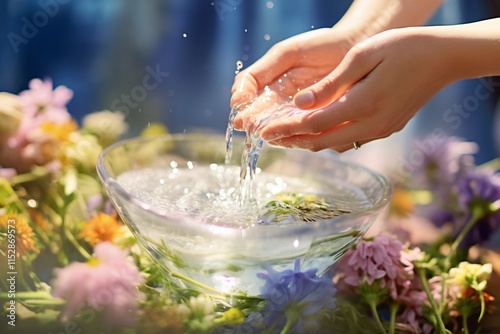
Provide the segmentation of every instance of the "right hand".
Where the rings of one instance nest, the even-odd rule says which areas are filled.
[[[324,78],[335,69],[352,46],[354,39],[347,31],[336,28],[322,28],[297,35],[276,44],[261,58],[256,62],[236,76],[232,89],[232,95],[230,104],[232,108],[238,108],[240,112],[235,119],[235,128],[239,130],[247,130],[252,124],[258,114],[274,103],[290,102],[299,91],[312,85]],[[266,86],[270,87],[268,93],[264,90]],[[250,108],[243,108],[243,106],[250,106]]]

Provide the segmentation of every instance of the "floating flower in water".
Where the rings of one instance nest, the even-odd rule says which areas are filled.
[[[318,324],[315,320],[321,310],[328,309],[333,309],[335,306],[335,295],[336,291],[331,280],[325,276],[319,277],[316,275],[317,269],[310,269],[304,272],[300,272],[300,260],[296,259],[294,267],[294,270],[287,270],[280,272],[275,271],[269,266],[266,267],[266,272],[258,274],[258,277],[266,281],[261,290],[261,295],[265,300],[265,305],[263,322],[268,328],[283,329],[283,332],[289,331],[293,333],[303,333],[306,329],[310,331],[315,329]]]
[[[5,250],[7,249],[6,243],[14,245],[15,253],[17,257],[28,256],[34,253],[39,253],[39,249],[36,248],[37,239],[26,217],[22,214],[14,212],[2,213],[0,210],[0,231],[9,235],[13,235],[15,242],[14,243],[10,243],[11,238],[6,238],[0,242],[0,243],[5,245],[1,248]]]
[[[138,313],[138,303],[143,297],[136,287],[144,281],[138,269],[128,256],[127,252],[108,242],[104,242],[95,246],[95,258],[86,263],[73,263],[61,269],[56,269],[56,276],[53,286],[53,297],[65,299],[66,304],[61,314],[62,321],[68,321],[86,306],[102,314],[103,327],[108,329],[113,328],[129,328],[135,324]]]
[[[187,318],[187,327],[193,332],[205,332],[209,330],[213,325],[215,317],[215,309],[213,301],[208,297],[202,294],[201,294],[196,297],[190,297],[189,302],[185,305],[188,307]]]
[[[121,236],[122,232],[122,225],[117,219],[116,214],[111,215],[101,212],[91,218],[84,227],[80,235],[83,238],[90,244],[93,246],[103,241],[114,242],[117,238]]]

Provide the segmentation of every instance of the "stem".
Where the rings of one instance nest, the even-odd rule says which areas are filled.
[[[448,330],[447,330],[443,322],[443,320],[440,313],[435,301],[430,290],[427,279],[425,274],[425,270],[421,268],[418,268],[417,270],[419,278],[420,278],[428,299],[431,305],[432,310],[436,318],[436,320],[438,324],[439,329],[439,333],[444,334],[451,334],[453,333]]]
[[[377,311],[375,302],[374,301],[370,301],[369,304],[372,314],[379,328],[382,333],[386,334],[385,328],[384,327],[380,319]]]
[[[477,321],[479,323],[482,319],[484,315],[485,311],[485,301],[482,289],[481,291],[477,291],[479,294],[479,296],[481,304],[481,309],[480,314]]]
[[[358,230],[354,230],[350,231],[335,235],[316,241],[310,244],[313,246],[326,242],[328,242],[343,238],[344,237],[360,235],[362,233]]]
[[[390,321],[389,330],[389,334],[394,334],[395,332],[395,328],[396,316],[398,309],[399,305],[396,303],[392,303],[390,306]]]
[[[78,252],[86,259],[84,260],[90,260],[92,257],[92,255],[85,250],[76,239],[72,233],[69,230],[65,224],[64,229],[64,234],[69,242],[73,245]]]
[[[483,215],[484,213],[482,210],[474,209],[474,206],[471,211],[471,217],[467,223],[452,244],[449,252],[445,259],[445,270],[446,272],[450,269],[451,265],[451,259],[455,254],[459,246],[464,239],[472,228]]]
[[[463,316],[462,314],[462,319],[463,333],[465,334],[469,334],[468,325],[468,316],[469,315],[465,314]]]
[[[262,298],[254,296],[249,296],[237,294],[229,294],[210,287],[191,278],[179,273],[175,272],[170,272],[171,276],[177,278],[178,278],[189,283],[193,285],[214,293],[220,296],[223,296],[227,298],[233,297],[240,298],[253,299],[262,300]]]
[[[286,323],[280,334],[287,334],[297,322],[299,318],[299,314],[300,312],[295,311],[297,310],[289,310],[285,312],[286,316]]]

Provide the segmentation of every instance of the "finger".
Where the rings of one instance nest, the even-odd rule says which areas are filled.
[[[322,133],[314,134],[299,135],[286,138],[282,138],[268,142],[271,145],[289,148],[300,148],[309,150],[315,152],[327,149],[332,149],[339,152],[343,152],[353,148],[355,141],[359,146],[379,138],[360,138],[360,133],[369,133],[369,126],[365,124],[367,122],[357,122],[355,123],[345,123]]]
[[[323,107],[331,103],[341,96],[351,87],[366,76],[380,64],[381,59],[376,53],[364,51],[362,47],[357,46],[350,50],[339,66],[323,79],[317,83],[302,91],[296,94],[294,98],[294,102],[300,109],[315,109]]]
[[[275,44],[262,58],[261,58],[248,68],[237,75],[231,90],[232,94],[230,105],[232,107],[239,104],[250,103],[251,99],[255,97],[259,91],[272,82],[278,77],[283,74],[295,65],[297,58],[297,52],[293,49],[293,44],[286,41]]]
[[[351,121],[358,121],[371,114],[374,104],[370,102],[366,96],[363,81],[352,88],[343,96],[331,104],[321,109],[309,111],[304,110],[295,116],[282,118],[271,122],[261,130],[261,137],[266,141],[270,141],[299,135],[320,133],[346,122]]]

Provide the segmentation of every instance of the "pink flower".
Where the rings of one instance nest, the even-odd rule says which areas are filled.
[[[373,285],[376,281],[382,289],[387,288],[392,298],[396,300],[400,292],[409,288],[414,275],[413,270],[413,265],[410,260],[412,255],[406,254],[406,249],[402,243],[395,239],[385,235],[380,235],[371,240],[364,240],[358,243],[357,247],[348,250],[344,256],[339,262],[340,269],[343,274],[343,279],[346,284],[353,287],[358,287],[364,284]]]
[[[65,122],[69,120],[69,116],[67,113],[66,104],[71,100],[73,93],[71,90],[64,86],[59,86],[53,90],[53,85],[51,79],[46,79],[43,81],[39,79],[32,79],[29,84],[29,90],[22,91],[19,95],[23,103],[25,115],[31,118],[42,118],[39,122],[45,122],[49,121],[57,123]]]
[[[52,122],[59,124],[70,121],[71,116],[65,106],[73,96],[73,92],[65,86],[59,86],[53,90],[53,85],[51,79],[46,79],[43,81],[39,79],[32,79],[29,84],[29,90],[22,91],[19,95],[23,106],[24,115],[22,121],[18,134],[18,140],[22,143],[26,135],[32,130],[38,127],[43,123]]]
[[[63,321],[70,319],[86,307],[90,307],[93,311],[100,312],[102,316],[104,328],[126,328],[133,327],[137,318],[139,302],[144,297],[136,287],[144,281],[138,269],[128,256],[126,251],[109,242],[102,242],[95,246],[95,258],[86,263],[73,263],[61,269],[56,269],[56,278],[54,283],[53,296],[67,301],[61,316]]]

